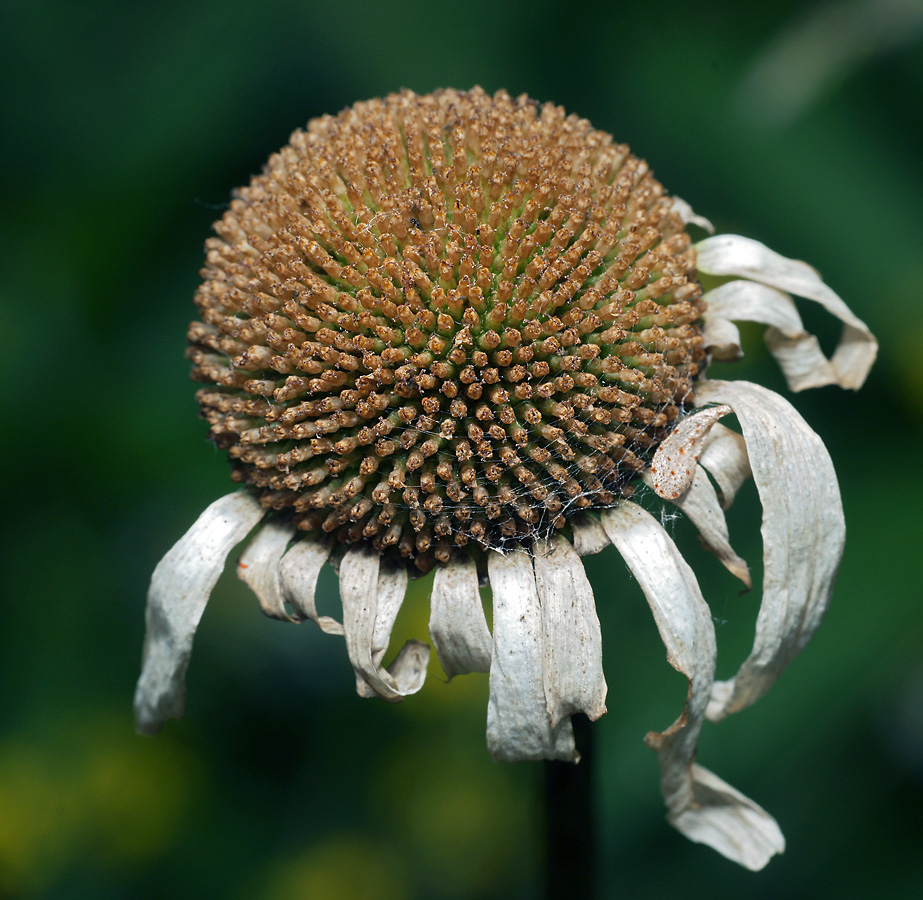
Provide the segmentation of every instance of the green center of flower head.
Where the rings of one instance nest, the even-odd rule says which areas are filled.
[[[229,450],[236,480],[259,488],[264,505],[292,515],[299,529],[333,532],[342,543],[371,542],[380,552],[397,551],[425,571],[466,543],[499,549],[525,543],[561,527],[578,510],[608,506],[624,494],[691,399],[691,383],[703,358],[700,318],[703,311],[692,248],[681,218],[644,162],[584,121],[554,106],[477,91],[392,95],[308,123],[235,198],[207,245],[207,263],[196,301],[202,317],[188,331],[194,379],[208,383],[197,395],[216,444]]]

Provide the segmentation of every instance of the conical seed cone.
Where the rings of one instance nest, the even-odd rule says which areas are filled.
[[[291,513],[300,529],[332,532],[345,544],[368,540],[381,552],[396,551],[424,570],[449,558],[452,546],[511,547],[564,526],[569,512],[610,505],[625,492],[691,399],[691,382],[703,357],[700,321],[703,310],[692,248],[680,217],[645,163],[586,122],[554,106],[478,90],[417,96],[407,91],[310,122],[234,200],[208,243],[204,280],[196,299],[202,317],[188,331],[194,378],[208,384],[197,396],[216,443],[230,452],[236,480],[259,487],[264,505]]]

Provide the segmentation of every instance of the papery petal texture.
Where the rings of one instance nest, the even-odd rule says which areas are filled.
[[[585,713],[592,721],[604,714],[607,688],[603,672],[601,632],[592,589],[578,554],[569,542],[561,536],[555,536],[550,541],[535,543],[533,561],[537,593],[541,608],[544,645],[543,675],[546,703],[552,729],[556,728],[561,720],[575,713]]]
[[[390,635],[406,590],[407,580],[406,567],[381,568],[379,553],[367,545],[356,545],[347,551],[340,564],[340,587],[344,619],[343,623],[348,654],[357,676],[357,692],[364,697],[378,696],[394,702],[420,690],[425,680],[430,649],[428,644],[417,641],[408,641],[386,670],[381,664],[388,647]]]
[[[729,858],[752,869],[762,868],[774,853],[784,850],[784,842],[775,821],[762,809],[695,763],[697,743],[711,693],[716,655],[716,644],[711,614],[692,571],[661,525],[638,505],[625,501],[602,514],[601,522],[643,590],[665,646],[669,663],[687,678],[690,690],[681,716],[665,732],[647,734],[646,743],[657,752],[661,774],[661,786],[671,823],[687,837],[708,844]],[[706,790],[708,785],[721,785],[723,790]]]
[[[702,766],[694,764],[691,768],[694,803],[671,817],[671,822],[687,839],[710,846],[728,858],[753,871],[761,871],[774,855],[783,853],[786,845],[784,837],[775,819],[758,805]]]
[[[554,759],[577,762],[578,757],[570,718],[562,718],[553,728],[545,691],[545,635],[532,560],[526,551],[518,550],[504,554],[494,551],[488,553],[488,571],[493,597],[493,642],[490,672],[487,729],[488,748],[495,759],[508,761]]]
[[[799,337],[805,333],[802,321],[792,298],[785,292],[764,284],[745,280],[733,280],[707,292],[704,296],[708,305],[703,318],[708,322],[714,320],[749,321],[773,326],[789,337]]]
[[[763,507],[762,531],[764,551],[763,593],[753,649],[734,679],[716,684],[708,714],[715,721],[752,704],[767,691],[779,675],[813,636],[828,605],[845,540],[845,525],[835,471],[823,443],[787,401],[761,386],[746,382],[704,381],[697,386],[697,402],[731,405],[740,423],[756,485]]]
[[[705,438],[717,421],[730,412],[730,407],[719,407],[703,410],[695,415],[683,417],[655,452],[649,469],[650,483],[657,495],[664,499],[674,501],[683,495],[692,485],[696,472],[698,458],[706,447]]]
[[[326,633],[334,635],[344,635],[343,624],[329,616],[320,616],[317,611],[315,599],[316,586],[320,571],[330,555],[332,545],[329,539],[316,540],[309,538],[302,538],[287,551],[280,562],[279,573],[283,594],[301,620],[308,619],[314,622]]]
[[[279,620],[296,623],[303,620],[299,614],[292,615],[285,607],[285,600],[280,575],[280,562],[296,532],[295,526],[288,520],[270,520],[259,531],[244,551],[237,564],[237,577],[249,586],[256,595],[262,609],[266,615]]]
[[[598,519],[586,513],[579,513],[569,520],[573,534],[573,545],[579,556],[595,555],[608,547],[610,542]]]
[[[737,235],[716,235],[696,244],[697,267],[700,272],[721,276],[734,275],[815,301],[843,322],[843,332],[838,346],[829,362],[823,355],[813,335],[796,333],[797,325],[774,322],[766,340],[794,391],[830,384],[857,389],[863,384],[877,354],[877,342],[866,325],[820,277],[814,269],[805,263],[781,256],[757,241]],[[758,291],[748,297],[756,312],[752,320],[761,322],[782,314],[782,305],[777,295]],[[727,292],[732,294],[741,288],[734,288]]]
[[[699,458],[699,463],[714,479],[717,484],[722,508],[729,509],[739,489],[752,475],[746,448],[746,443],[743,436],[718,422],[714,424],[704,439],[704,448]]]
[[[492,641],[481,601],[476,563],[469,555],[457,554],[446,564],[436,569],[431,596],[429,631],[441,664],[448,678],[472,672],[490,672]]]
[[[249,492],[239,491],[219,499],[206,508],[186,534],[172,547],[155,568],[148,595],[142,669],[135,693],[134,706],[138,731],[150,734],[157,734],[166,718],[183,716],[185,704],[185,678],[195,633],[211,592],[224,568],[227,555],[263,517],[264,512],[258,500]]]
[[[684,224],[694,224],[711,234],[715,233],[715,227],[708,219],[703,216],[696,214],[688,202],[674,195],[673,200],[673,208],[680,216]]]
[[[736,577],[742,581],[746,589],[750,589],[752,584],[747,563],[731,548],[726,520],[716,491],[703,468],[699,465],[696,469],[693,481],[688,490],[672,503],[690,519],[696,528],[706,548],[714,552],[725,567]],[[645,474],[645,482],[649,481],[649,476]]]
[[[735,362],[743,357],[740,332],[734,322],[728,319],[713,316],[705,320],[703,332],[703,348],[709,353],[713,360],[725,362]],[[707,294],[702,298],[707,300]]]

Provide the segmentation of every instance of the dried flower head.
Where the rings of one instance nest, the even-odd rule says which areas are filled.
[[[234,200],[209,241],[189,350],[203,414],[245,488],[214,503],[158,565],[150,588],[143,670],[135,699],[139,728],[151,732],[184,709],[183,681],[196,626],[229,551],[259,524],[237,567],[268,615],[344,635],[360,694],[395,700],[421,689],[430,645],[411,640],[386,668],[382,664],[410,574],[435,568],[429,633],[446,673],[490,672],[487,742],[496,759],[576,759],[570,715],[606,712],[600,633],[593,593],[579,557],[615,544],[648,598],[672,665],[689,678],[689,698],[675,725],[646,739],[658,753],[669,818],[682,832],[755,869],[785,845],[771,816],[694,761],[700,726],[755,702],[813,634],[826,607],[842,550],[844,527],[835,475],[823,444],[784,399],[754,384],[704,380],[707,360],[739,358],[738,318],[767,323],[767,340],[793,390],[829,383],[860,387],[875,356],[875,339],[814,271],[741,236],[709,237],[693,246],[685,224],[711,227],[679,199],[668,197],[642,161],[585,122],[552,105],[477,90],[391,95],[309,123]],[[641,479],[685,513],[728,569],[750,587],[747,565],[730,546],[723,510],[752,473],[764,507],[764,594],[753,651],[734,680],[714,683],[715,629],[694,575],[656,519],[629,499]],[[843,341],[830,361],[805,331],[789,292],[818,302],[844,322]],[[313,598],[318,571],[329,559],[338,568],[344,621],[318,615]],[[478,589],[486,578],[493,592],[493,631],[487,627]],[[698,273],[720,276],[703,296]],[[717,423],[733,411],[742,434]]]
[[[332,532],[344,544],[368,542],[381,553],[393,547],[423,570],[449,561],[453,547],[514,548],[565,526],[570,511],[611,506],[630,486],[691,397],[691,381],[704,357],[695,255],[681,217],[643,162],[603,133],[559,108],[477,92],[419,96],[407,93],[361,104],[301,131],[237,197],[208,244],[208,264],[196,299],[203,319],[189,330],[194,378],[209,384],[198,396],[216,443],[230,450],[236,480],[258,487],[264,506],[291,513],[300,530]]]

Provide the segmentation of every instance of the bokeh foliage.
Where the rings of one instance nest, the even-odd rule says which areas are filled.
[[[560,103],[632,145],[666,184],[716,223],[813,263],[882,340],[881,360],[858,396],[826,387],[793,400],[826,441],[841,477],[849,541],[831,613],[812,645],[768,696],[750,711],[704,731],[701,760],[778,816],[790,848],[760,876],[741,871],[708,850],[687,843],[664,824],[654,759],[640,738],[674,720],[686,687],[668,666],[643,599],[613,550],[593,559],[610,691],[608,715],[596,725],[602,897],[908,897],[923,889],[923,626],[920,581],[923,336],[923,170],[920,0],[805,2],[524,3],[214,2],[143,4],[8,0],[0,8],[2,211],[0,215],[4,459],[3,620],[0,630],[0,898],[218,898],[427,900],[535,896],[542,866],[540,767],[492,764],[483,743],[487,678],[433,679],[421,694],[396,707],[356,698],[343,644],[312,629],[272,624],[230,574],[222,579],[203,621],[190,674],[189,715],[153,741],[134,736],[130,702],[140,654],[145,589],[155,563],[205,506],[230,488],[225,460],[207,442],[181,354],[204,238],[229,195],[305,120],[398,88],[483,85]],[[721,676],[730,674],[751,637],[757,593],[743,597],[680,521],[670,525],[697,572],[717,620]],[[732,540],[753,565],[760,559],[759,514],[752,489],[731,516]],[[746,332],[748,356],[732,373],[786,392],[754,329]],[[408,633],[425,634],[424,583],[400,623]],[[828,348],[837,337],[834,324],[807,314]],[[331,574],[323,597],[336,597]]]

